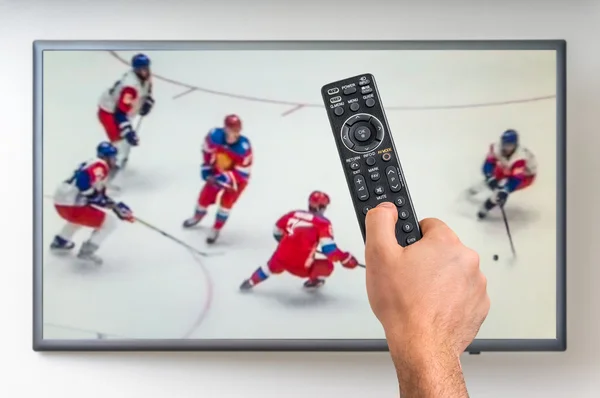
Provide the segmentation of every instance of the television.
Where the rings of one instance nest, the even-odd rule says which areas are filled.
[[[367,303],[364,267],[346,268],[323,254],[317,241],[308,268],[318,262],[333,267],[326,281],[287,272],[266,274],[285,228],[274,227],[290,211],[312,209],[317,202],[327,205],[323,217],[330,223],[336,245],[364,265],[364,243],[320,92],[326,83],[365,73],[374,75],[418,217],[438,217],[447,223],[466,245],[478,251],[492,304],[490,313],[468,351],[558,351],[566,349],[565,242],[565,133],[565,41],[378,41],[170,42],[38,41],[34,43],[34,350],[285,350],[376,351],[388,349],[383,331]],[[479,214],[486,200],[495,192],[485,183],[484,164],[491,148],[500,148],[509,135],[521,153],[527,153],[531,183],[512,192],[503,208]],[[97,194],[95,182],[107,179],[108,202]]]

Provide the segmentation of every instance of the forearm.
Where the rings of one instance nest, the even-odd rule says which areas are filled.
[[[388,342],[392,359],[395,366],[402,398],[469,398],[460,363],[459,358],[448,350],[443,348],[436,348],[418,338],[413,339],[403,343],[395,336],[388,334]]]

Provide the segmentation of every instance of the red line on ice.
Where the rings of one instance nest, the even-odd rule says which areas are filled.
[[[196,319],[192,325],[182,337],[184,339],[190,338],[190,336],[198,330],[205,320],[212,306],[213,301],[214,297],[214,284],[208,270],[205,266],[202,261],[198,256],[191,252],[190,253],[199,266],[200,266],[205,279],[206,285],[206,291],[204,304],[198,315]]]

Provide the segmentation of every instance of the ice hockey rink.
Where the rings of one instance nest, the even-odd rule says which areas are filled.
[[[440,217],[456,230],[463,242],[480,252],[482,268],[488,277],[492,308],[478,338],[555,338],[556,318],[555,212],[556,208],[556,65],[554,52],[458,52],[147,52],[153,62],[155,107],[139,128],[140,146],[133,149],[118,199],[129,205],[136,216],[200,249],[217,254],[203,258],[139,223],[121,223],[97,253],[105,259],[101,267],[82,266],[71,256],[55,256],[46,249],[62,224],[47,196],[44,201],[43,309],[45,338],[232,338],[333,338],[352,339],[385,337],[367,302],[363,269],[347,270],[339,265],[321,291],[305,292],[301,280],[285,275],[272,278],[249,293],[239,293],[238,286],[259,266],[265,264],[277,244],[271,235],[274,221],[287,211],[306,207],[308,194],[315,189],[326,191],[333,200],[326,214],[332,222],[338,245],[364,262],[364,247],[320,95],[322,84],[365,72],[375,74],[419,218]],[[82,162],[94,156],[96,145],[106,138],[96,116],[98,96],[125,72],[133,52],[53,52],[44,53],[43,191],[46,196]],[[202,183],[199,172],[202,140],[210,128],[221,125],[224,115],[237,112],[244,124],[244,132],[254,147],[254,164],[251,181],[214,247],[204,245],[205,233],[214,220],[214,208],[197,230],[183,230],[180,223],[191,215]],[[519,260],[512,262],[508,236],[498,211],[486,221],[475,219],[478,204],[463,199],[465,189],[481,179],[480,168],[488,147],[508,127],[519,130],[522,143],[536,154],[540,171],[534,187],[512,195],[506,209]],[[88,238],[89,230],[74,236],[77,244]]]

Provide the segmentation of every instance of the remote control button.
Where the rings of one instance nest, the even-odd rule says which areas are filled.
[[[344,126],[342,129],[342,132],[341,137],[344,144],[347,148],[351,149],[355,146],[354,142],[350,139],[349,134],[349,130],[348,126]]]
[[[342,97],[341,96],[338,96],[330,98],[330,103],[332,104],[342,101]]]
[[[400,196],[396,198],[394,202],[395,203],[397,207],[402,207],[406,202],[404,198],[405,197]]]
[[[359,200],[364,201],[368,199],[369,198],[369,194],[368,190],[366,186],[365,180],[363,176],[359,174],[359,175],[354,176],[354,185],[357,196]]]
[[[377,186],[374,190],[375,194],[380,195],[381,195],[385,193],[385,189],[381,186]]]
[[[379,141],[375,140],[369,144],[361,146],[362,145],[358,145],[353,148],[354,151],[359,152],[368,152],[373,150],[377,148],[381,143],[381,141]]]
[[[398,216],[401,220],[405,220],[408,219],[409,215],[409,212],[405,210],[401,210],[400,212],[399,210]]]
[[[359,127],[355,129],[353,134],[355,139],[360,142],[364,142],[368,141],[371,137],[372,134],[370,129],[368,127],[364,126],[359,126]]]
[[[340,106],[335,108],[334,109],[334,113],[336,116],[340,116],[344,114],[344,108]]]
[[[363,86],[369,84],[370,82],[370,81],[366,76],[362,76],[359,80],[359,86]]]
[[[365,86],[361,87],[361,92],[363,95],[371,93],[373,91],[371,87],[369,86]]]
[[[390,160],[391,160],[391,153],[387,152],[382,155],[382,160],[386,162]]]
[[[370,123],[374,128],[375,133],[376,131],[376,139],[380,141],[383,139],[384,133],[383,125],[381,123],[378,119],[374,117],[370,119]]]
[[[406,242],[409,246],[410,245],[416,242],[417,240],[415,236],[411,235],[410,235],[406,238]]]
[[[363,207],[362,211],[364,215],[366,215],[368,211],[372,209],[372,206],[366,205],[368,206]]]
[[[370,108],[374,106],[375,104],[375,100],[372,98],[368,98],[366,101],[366,106]]]
[[[353,170],[358,170],[360,168],[360,164],[357,162],[351,162],[350,165],[350,169]]]
[[[412,232],[413,228],[412,224],[407,222],[402,225],[402,230],[406,233]]]
[[[388,166],[385,171],[389,186],[392,191],[392,192],[396,192],[400,191],[402,187],[400,181],[398,174],[398,172],[394,166]]]
[[[357,90],[358,89],[354,86],[350,87],[348,87],[343,90],[343,94],[346,95],[350,95],[356,92]]]
[[[374,156],[371,156],[366,159],[366,164],[369,166],[373,166],[376,162],[376,160]]]
[[[350,105],[350,110],[354,112],[358,111],[360,107],[360,105],[356,102],[355,102]]]
[[[360,121],[367,122],[370,120],[371,116],[366,114],[358,114],[349,118],[346,122],[347,126],[351,126]]]
[[[327,90],[328,95],[333,95],[338,93],[339,92],[339,88],[335,87],[333,88],[331,88]]]
[[[380,173],[376,172],[370,174],[370,179],[373,181],[378,181],[380,178]]]

